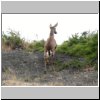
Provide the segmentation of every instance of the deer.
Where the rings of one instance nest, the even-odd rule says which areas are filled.
[[[57,45],[56,41],[54,37],[54,34],[57,34],[56,28],[58,25],[58,23],[56,23],[53,27],[50,23],[50,32],[49,37],[45,43],[44,46],[44,62],[45,68],[45,72],[47,72],[47,66],[49,63],[54,64],[54,61],[55,53]],[[53,68],[52,66],[53,70],[55,70],[54,67]],[[51,59],[51,63],[50,61]]]

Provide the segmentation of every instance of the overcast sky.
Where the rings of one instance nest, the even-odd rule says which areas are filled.
[[[99,29],[99,15],[97,14],[2,14],[2,31],[4,31],[6,33],[11,29],[19,32],[22,38],[24,38],[28,41],[39,40],[43,39],[46,40],[48,38],[50,31],[49,25],[51,24],[53,25],[57,23],[58,21],[58,25],[56,29],[58,34],[55,34],[55,38],[57,42],[57,44],[61,44],[63,41],[68,40],[69,36],[70,38],[72,34],[78,33],[82,33],[84,31],[94,31]]]

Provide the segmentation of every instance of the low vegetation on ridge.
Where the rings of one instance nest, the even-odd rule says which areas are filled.
[[[81,34],[79,37],[78,33],[75,34],[67,40],[62,43],[62,44],[57,46],[57,48],[56,52],[60,54],[64,54],[69,56],[71,57],[75,57],[75,59],[71,61],[63,63],[59,60],[60,58],[56,60],[55,65],[58,66],[59,70],[69,67],[73,67],[78,68],[89,66],[90,67],[94,67],[96,70],[98,67],[98,31],[88,32],[90,31],[86,31],[82,33]],[[21,38],[19,32],[16,32],[11,30],[7,36],[3,31],[2,36],[2,50],[5,51],[10,50],[21,49],[28,52],[34,52],[38,51],[42,53],[43,53],[44,47],[44,42],[45,42],[44,40],[36,41],[37,40],[30,42],[31,43],[25,41],[25,39]],[[83,61],[84,59],[84,63]]]

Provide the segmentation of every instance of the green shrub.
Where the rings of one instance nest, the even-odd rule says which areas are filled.
[[[85,61],[81,61],[78,59],[73,59],[69,61],[67,61],[63,63],[60,61],[59,60],[55,61],[55,65],[56,71],[58,71],[69,68],[80,69],[85,68],[88,63]]]
[[[92,33],[88,32],[84,31],[86,32],[81,33],[81,36],[78,36],[78,34],[72,35],[72,37],[70,37],[68,41],[63,42],[62,44],[57,47],[57,52],[61,53],[65,53],[65,54],[77,57],[82,57],[86,59],[86,62],[90,62],[91,64],[95,64],[94,61],[94,59],[98,60],[98,31],[90,32]]]
[[[34,41],[30,43],[27,43],[25,47],[25,50],[31,52],[39,51],[42,52],[44,51],[44,40],[39,40],[41,41]]]

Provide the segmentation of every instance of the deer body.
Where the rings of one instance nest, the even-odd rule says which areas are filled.
[[[50,35],[46,42],[45,41],[44,50],[44,56],[45,66],[45,70],[47,70],[46,66],[49,62],[50,58],[49,60],[50,56],[53,62],[54,58],[55,52],[57,46],[56,41],[54,38],[54,34],[58,33],[56,31],[56,27],[58,24],[59,23],[56,24],[53,26],[50,25],[50,31],[51,29],[50,34]]]

